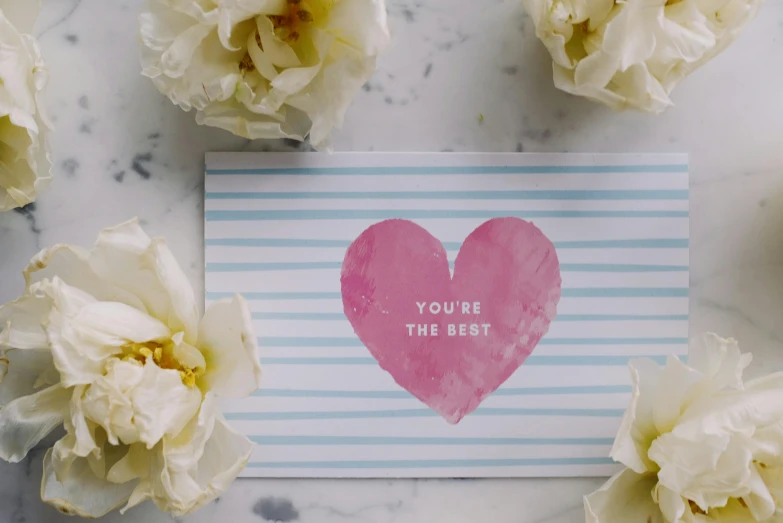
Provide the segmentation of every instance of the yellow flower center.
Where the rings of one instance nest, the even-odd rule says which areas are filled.
[[[200,368],[192,368],[182,364],[174,355],[174,344],[170,339],[163,342],[155,341],[151,341],[140,343],[132,343],[128,344],[123,347],[123,361],[134,361],[143,364],[151,358],[156,365],[162,369],[178,371],[183,384],[191,388],[196,385],[197,378],[204,374],[205,369]]]
[[[275,35],[281,40],[289,44],[301,59],[311,54],[310,48],[312,44],[308,36],[311,30],[324,25],[336,0],[287,0],[284,12],[277,15],[268,15],[269,20],[273,23]],[[239,67],[242,72],[254,71],[256,67],[249,53],[246,53],[240,62]],[[256,31],[255,39],[259,47],[263,48],[260,36]]]
[[[283,40],[290,42],[296,42],[304,32],[309,31],[312,26],[316,26],[324,21],[328,15],[333,5],[333,0],[287,0],[287,5],[286,10],[283,14],[270,16],[268,17],[273,23],[276,35]]]

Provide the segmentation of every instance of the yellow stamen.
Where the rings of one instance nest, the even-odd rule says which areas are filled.
[[[121,358],[122,361],[129,362],[142,365],[151,359],[156,365],[162,369],[178,371],[182,381],[186,386],[191,387],[196,385],[197,378],[204,374],[204,369],[187,367],[174,357],[174,352],[175,346],[171,340],[160,341],[152,341],[141,343],[130,343],[123,347],[125,353]]]

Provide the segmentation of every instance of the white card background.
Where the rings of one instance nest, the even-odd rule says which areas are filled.
[[[627,359],[647,355],[662,361],[668,353],[685,354],[688,334],[689,238],[687,156],[676,155],[399,154],[355,153],[327,155],[291,153],[232,154],[216,153],[207,155],[205,248],[207,302],[238,293],[244,294],[252,310],[265,373],[262,391],[247,399],[223,404],[228,420],[258,444],[244,475],[258,477],[450,477],[607,476],[617,469],[606,457],[630,396]],[[465,237],[489,218],[515,216],[531,221],[555,243],[560,263],[591,270],[562,271],[563,295],[550,331],[525,364],[475,412],[454,427],[398,386],[359,342],[344,314],[340,293],[340,264],[348,246],[368,226],[393,217],[413,220],[443,242],[452,261]]]

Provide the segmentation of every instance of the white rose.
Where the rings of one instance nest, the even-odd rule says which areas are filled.
[[[223,492],[247,463],[253,447],[250,441],[230,428],[216,408],[215,394],[233,398],[245,397],[257,389],[261,375],[257,344],[249,311],[241,296],[213,303],[201,320],[191,286],[163,240],[149,238],[134,220],[102,232],[91,252],[62,244],[38,253],[25,272],[27,287],[22,297],[0,309],[0,459],[17,463],[54,428],[64,423],[66,435],[49,450],[44,460],[42,498],[64,512],[96,518],[126,503],[126,509],[150,498],[163,510],[179,515],[194,511]]]
[[[48,144],[47,133],[51,127],[45,115],[41,93],[48,81],[48,73],[35,38],[30,36],[40,8],[40,0],[0,0],[0,213],[32,203],[37,196],[51,181],[51,161]]]
[[[692,341],[688,366],[672,355],[663,369],[650,360],[639,360],[630,364],[634,387],[632,404],[627,411],[612,451],[612,457],[628,467],[598,491],[585,498],[587,523],[749,523],[753,522],[776,523],[783,521],[783,372],[743,384],[742,372],[750,362],[750,355],[742,355],[733,340],[722,340],[713,334]]]
[[[652,113],[660,113],[672,104],[669,95],[677,84],[689,74],[721,52],[738,37],[743,28],[758,12],[764,0],[522,0],[534,22],[538,36],[545,44],[553,58],[555,85],[561,90],[599,102],[618,110],[630,108]]]
[[[140,17],[143,74],[151,78],[160,91],[185,110],[197,109],[197,123],[222,128],[247,139],[286,138],[301,140],[308,136],[316,149],[328,149],[331,130],[341,125],[352,99],[375,70],[376,56],[388,45],[389,37],[384,0],[149,0],[147,9]]]

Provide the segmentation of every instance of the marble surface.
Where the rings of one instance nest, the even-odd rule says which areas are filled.
[[[395,42],[350,111],[344,129],[335,135],[335,150],[438,151],[689,152],[692,165],[692,333],[709,330],[738,338],[744,348],[755,352],[754,374],[783,369],[783,100],[783,1],[770,0],[750,29],[726,53],[688,79],[673,96],[677,106],[660,117],[614,113],[553,89],[549,62],[518,0],[389,0]],[[38,248],[62,241],[90,246],[99,230],[138,214],[149,234],[166,236],[198,292],[203,288],[202,218],[203,155],[206,151],[292,150],[297,144],[249,142],[195,124],[194,117],[169,104],[138,71],[136,17],[142,0],[46,0],[37,32],[52,73],[48,104],[58,130],[53,136],[56,181],[33,207],[0,216],[0,303],[14,298],[23,288],[21,270]],[[239,480],[221,500],[182,522],[419,523],[438,521],[453,523],[574,523],[583,521],[581,496],[601,485],[602,479],[573,480],[369,481]],[[38,496],[43,451],[37,450],[21,465],[0,464],[0,523],[59,522],[68,520],[42,504]],[[172,520],[146,505],[121,517],[116,513],[101,521],[158,523]]]

